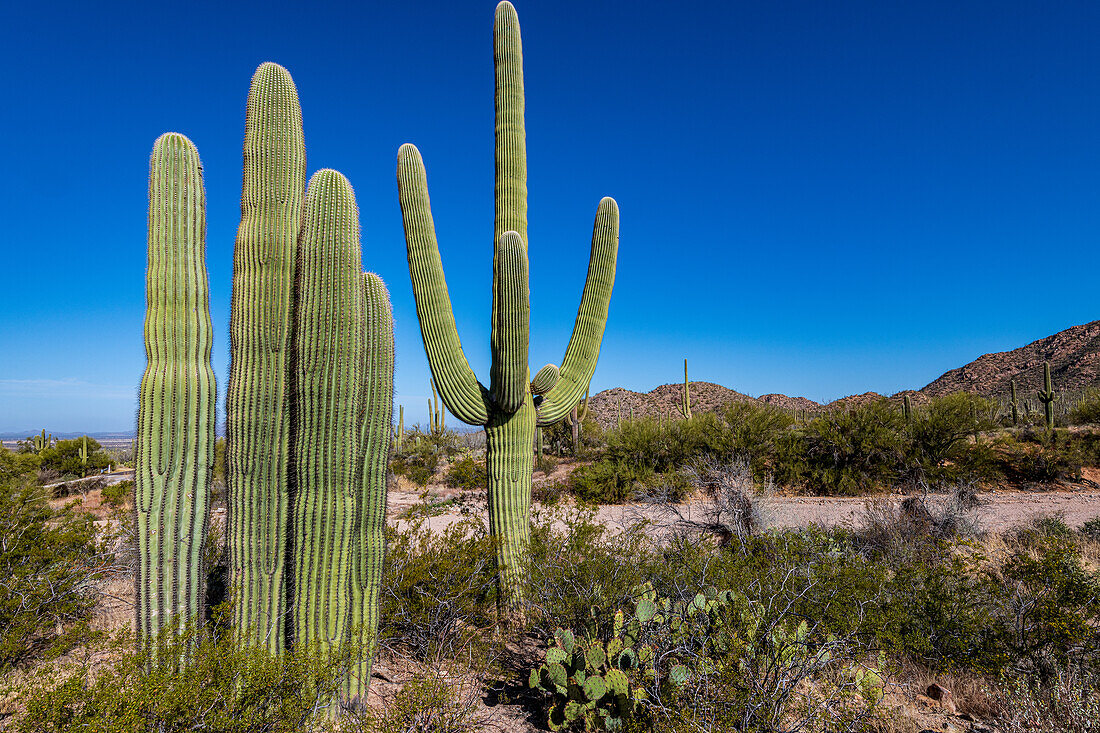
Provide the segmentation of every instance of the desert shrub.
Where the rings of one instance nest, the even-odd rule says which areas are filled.
[[[999,709],[996,720],[999,729],[1007,733],[1092,733],[1100,729],[1100,695],[1095,694],[1100,687],[1100,674],[1079,667],[1059,669],[1045,682],[1019,677],[1002,683],[994,696],[995,704]]]
[[[95,602],[94,587],[101,575],[110,567],[111,556],[97,545],[94,526],[89,515],[76,512],[69,506],[56,510],[50,508],[45,493],[25,476],[0,480],[0,672],[37,655],[60,651],[81,640],[86,632],[84,624],[90,616]]]
[[[1091,541],[1100,542],[1100,517],[1096,517],[1083,523],[1080,531],[1083,536]]]
[[[969,437],[994,426],[987,418],[992,403],[986,399],[970,393],[960,392],[932,398],[927,405],[914,411],[911,421],[905,426],[909,441],[908,452],[908,468],[919,472],[921,476],[934,483],[959,480],[958,459],[968,452]]]
[[[495,601],[495,548],[483,523],[469,520],[448,526],[443,532],[432,533],[420,522],[414,522],[405,530],[387,529],[387,552],[380,609],[379,642],[384,646],[421,660],[438,658],[470,643],[472,638],[483,634],[478,630],[491,625]]]
[[[132,500],[134,489],[134,482],[131,480],[125,480],[117,483],[105,486],[101,492],[103,502],[113,507],[122,507]]]
[[[165,639],[167,658],[189,657],[188,666],[163,665],[147,671],[144,656],[132,652],[133,640],[122,636],[107,650],[113,661],[93,666],[87,661],[58,668],[43,667],[23,692],[27,709],[14,728],[21,733],[47,733],[77,730],[93,730],[107,733],[152,730],[165,732],[202,730],[241,733],[277,731],[289,733],[307,730],[323,730],[327,725],[325,713],[341,684],[352,656],[349,649],[331,656],[306,647],[276,657],[261,647],[244,648],[234,645],[229,636],[200,638],[189,633],[180,639]]]
[[[434,475],[441,459],[447,455],[447,446],[439,444],[442,438],[428,434],[421,434],[417,429],[406,435],[401,451],[395,454],[390,461],[390,468],[395,475],[403,476],[421,488],[426,487]]]
[[[830,495],[854,495],[882,488],[897,479],[905,450],[902,417],[887,400],[883,399],[850,409],[821,415],[812,420],[805,429],[806,455],[808,465],[807,478],[813,492]]]
[[[579,466],[571,474],[567,485],[570,492],[583,502],[590,504],[616,504],[629,500],[654,478],[653,470],[643,467],[635,467],[626,462],[605,459],[592,464]]]
[[[1072,424],[1100,424],[1100,387],[1088,387],[1078,404],[1071,410],[1068,416],[1069,420]]]
[[[723,417],[729,429],[728,454],[748,457],[756,481],[762,482],[771,469],[779,452],[780,443],[795,421],[791,414],[772,406],[750,402],[731,402],[724,410]]]
[[[86,464],[82,464],[78,454],[83,445],[83,438],[68,440],[58,440],[52,447],[43,449],[38,455],[41,462],[41,470],[56,472],[61,475],[81,476],[92,473],[97,473],[108,467],[112,461],[111,456],[103,450],[99,443],[88,436],[87,441],[88,458]]]
[[[362,733],[408,733],[412,731],[419,733],[473,733],[483,730],[485,722],[477,711],[478,696],[474,694],[462,694],[466,691],[452,679],[445,679],[434,673],[420,673],[404,683],[399,690],[386,700],[380,709],[363,709],[342,722],[342,729]]]
[[[445,484],[452,488],[474,491],[487,489],[487,472],[484,459],[475,459],[471,454],[467,454],[458,460],[450,464],[445,475]]]
[[[1008,435],[998,438],[995,445],[999,458],[1000,471],[1011,480],[1028,483],[1047,483],[1065,479],[1080,479],[1081,459],[1080,445],[1058,430],[1048,434],[1044,431],[1025,431],[1016,436]]]

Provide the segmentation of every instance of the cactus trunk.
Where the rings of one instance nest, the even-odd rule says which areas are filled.
[[[497,566],[503,593],[518,594],[526,577],[526,565],[530,533],[529,516],[533,467],[533,444],[536,419],[532,398],[528,395],[520,409],[513,413],[496,412],[486,427],[487,449],[488,505],[491,534],[497,539]]]
[[[181,134],[167,133],[156,140],[150,162],[148,240],[147,305],[145,325],[146,369],[140,385],[135,482],[136,561],[136,621],[139,643],[148,644],[163,630],[201,621],[203,592],[202,555],[206,535],[214,454],[216,384],[211,362],[212,333],[205,259],[205,204],[201,164],[193,144]],[[81,454],[87,459],[86,437]]]
[[[305,185],[306,162],[300,103],[290,73],[276,64],[264,63],[255,72],[249,93],[245,127],[241,220],[235,245],[230,330],[230,375],[226,401],[226,471],[228,502],[228,541],[234,625],[240,641],[278,651],[284,647],[289,521],[290,392],[292,301],[297,243]]]

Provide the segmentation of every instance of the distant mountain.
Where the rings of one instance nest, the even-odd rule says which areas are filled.
[[[1100,320],[1070,328],[1011,351],[986,354],[963,366],[949,371],[920,390],[905,390],[890,397],[899,402],[905,394],[911,395],[914,404],[922,404],[932,397],[963,391],[999,398],[1008,394],[1010,380],[1015,379],[1020,399],[1026,399],[1042,386],[1044,361],[1050,361],[1055,389],[1071,392],[1100,384]],[[592,396],[589,405],[597,422],[605,429],[615,425],[621,413],[622,418],[679,416],[683,384],[662,384],[646,394],[619,388],[604,391]],[[720,411],[726,404],[736,401],[752,401],[790,410],[846,409],[879,399],[883,396],[872,392],[840,398],[824,405],[804,397],[790,397],[780,394],[768,394],[755,398],[717,384],[706,382],[691,382],[690,393],[692,414]]]
[[[1015,379],[1020,397],[1028,396],[1043,385],[1043,361],[1050,361],[1053,381],[1056,389],[1070,391],[1100,384],[1100,320],[1069,328],[1011,351],[986,354],[963,366],[949,371],[920,390],[923,395],[937,396],[960,391],[967,391],[989,396],[1002,397],[1008,393],[1010,380]]]

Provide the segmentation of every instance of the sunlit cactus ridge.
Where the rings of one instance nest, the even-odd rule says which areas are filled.
[[[147,364],[140,386],[135,481],[136,569],[136,625],[140,644],[148,643],[165,629],[182,629],[187,623],[200,620],[204,594],[203,549],[207,534],[214,450],[216,382],[211,363],[212,332],[205,255],[205,198],[201,165],[196,147],[182,134],[166,133],[156,140],[150,159],[146,296],[147,301],[144,336]]]
[[[486,427],[490,528],[497,541],[497,564],[504,603],[515,606],[521,599],[520,587],[528,546],[534,427],[553,425],[566,417],[584,394],[595,370],[613,286],[619,234],[619,212],[615,200],[605,197],[599,205],[593,230],[588,274],[572,335],[554,385],[534,403],[528,361],[530,311],[527,246],[527,183],[521,38],[516,10],[506,0],[497,6],[493,33],[496,86],[495,208],[490,383],[487,389],[475,377],[461,348],[444,275],[430,207],[425,170],[418,148],[408,143],[399,150],[397,175],[411,277],[419,321],[433,380],[447,409],[461,421]]]

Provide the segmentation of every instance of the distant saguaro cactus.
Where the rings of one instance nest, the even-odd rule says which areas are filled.
[[[1054,403],[1058,398],[1057,393],[1053,387],[1050,364],[1048,361],[1044,363],[1044,389],[1037,392],[1037,397],[1044,404],[1046,426],[1048,430],[1053,430],[1055,417],[1054,412]]]
[[[574,330],[559,370],[560,379],[536,402],[530,388],[528,357],[530,313],[528,271],[526,158],[522,56],[519,23],[514,7],[506,0],[496,7],[494,27],[494,53],[496,84],[496,190],[493,269],[492,358],[489,389],[483,386],[472,372],[460,345],[444,276],[430,208],[425,169],[418,150],[411,144],[402,145],[398,157],[398,184],[414,294],[421,331],[434,381],[447,408],[461,421],[486,428],[490,529],[498,541],[497,562],[503,604],[514,608],[522,598],[521,586],[529,545],[533,434],[536,426],[550,426],[565,418],[585,391],[595,369],[613,285],[619,233],[618,206],[610,197],[600,202],[593,230],[589,269]]]
[[[1018,404],[1015,379],[1010,380],[1010,397],[1009,404],[1011,411],[1011,416],[1013,427],[1018,425]]]
[[[216,385],[211,360],[212,332],[205,261],[205,205],[202,170],[197,150],[185,136],[168,132],[156,140],[150,160],[145,339],[147,365],[140,385],[135,480],[135,507],[137,547],[135,580],[137,629],[140,641],[147,643],[163,629],[200,621],[203,595],[202,556],[206,535],[214,454]],[[81,448],[82,461],[87,461],[87,438]]]
[[[903,397],[903,413],[905,422],[907,423],[911,422],[912,414],[912,409],[911,398],[909,394],[905,394]]]
[[[685,419],[690,419],[692,416],[690,402],[690,384],[688,376],[688,365],[686,357],[684,360],[684,379],[681,398],[680,412]]]
[[[305,184],[306,158],[299,96],[288,71],[275,63],[263,63],[254,74],[249,93],[245,124],[241,217],[234,253],[233,287],[230,324],[230,372],[226,403],[226,473],[228,504],[228,537],[234,625],[240,640],[277,652],[284,647],[285,614],[288,603],[286,582],[289,526],[290,396],[292,297]]]
[[[430,384],[432,396],[428,402],[429,418],[429,433],[434,436],[442,435],[445,430],[445,407],[440,403],[435,385],[434,378]]]

